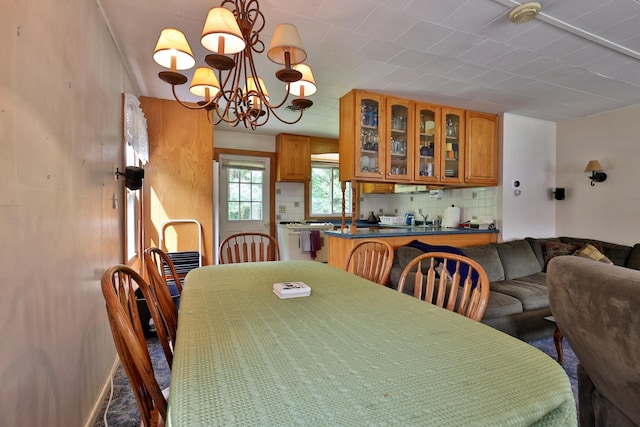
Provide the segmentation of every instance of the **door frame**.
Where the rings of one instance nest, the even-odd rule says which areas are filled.
[[[270,163],[269,186],[270,198],[269,207],[270,215],[269,234],[275,238],[276,237],[275,189],[276,165],[276,157],[275,152],[269,152],[249,150],[243,150],[223,148],[215,148],[214,146],[213,160],[220,162],[220,155],[223,154],[269,158]],[[219,177],[214,177],[214,179],[219,179]]]

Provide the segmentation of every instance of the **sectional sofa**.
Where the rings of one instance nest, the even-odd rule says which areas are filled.
[[[640,270],[640,243],[632,247],[591,239],[563,237],[545,239],[531,238],[464,248],[442,247],[427,247],[419,242],[397,248],[390,277],[391,286],[396,289],[403,269],[411,259],[427,250],[441,250],[461,253],[479,262],[486,271],[490,281],[491,289],[488,307],[481,322],[525,341],[531,341],[552,335],[556,324],[544,318],[552,315],[549,304],[546,282],[546,265],[555,256],[572,255],[579,251],[581,256],[630,268]],[[413,296],[412,283],[402,291]]]

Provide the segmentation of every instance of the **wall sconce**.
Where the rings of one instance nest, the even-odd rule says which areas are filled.
[[[589,172],[593,173],[588,177],[591,181],[591,186],[595,186],[595,182],[601,183],[599,182],[604,182],[607,178],[607,174],[603,170],[598,160],[590,160],[585,168],[584,172]]]

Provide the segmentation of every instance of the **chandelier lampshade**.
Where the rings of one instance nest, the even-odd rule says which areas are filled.
[[[202,46],[211,51],[220,54],[234,54],[242,51],[246,45],[240,29],[232,12],[228,9],[221,7],[213,7],[209,12],[201,36],[201,42]]]
[[[316,84],[310,67],[306,64],[297,64],[293,66],[293,69],[299,71],[302,75],[301,79],[295,82],[290,83],[289,90],[292,95],[301,97],[310,96],[314,94],[317,90]]]
[[[162,30],[154,51],[153,58],[155,62],[165,68],[176,70],[184,70],[192,68],[195,64],[195,59],[185,35],[179,30],[172,28],[167,28]]]
[[[294,124],[300,120],[305,110],[314,104],[305,98],[315,93],[317,88],[310,66],[303,64],[307,55],[296,27],[291,24],[278,24],[265,55],[273,62],[285,66],[274,74],[284,85],[284,96],[280,102],[272,102],[263,79],[259,77],[254,61],[254,55],[265,53],[265,44],[260,38],[260,33],[265,26],[265,21],[257,0],[222,0],[220,6],[209,9],[201,35],[201,45],[211,52],[203,59],[210,67],[197,67],[189,87],[191,93],[204,99],[194,104],[185,103],[177,96],[176,87],[187,82],[187,77],[176,70],[192,69],[196,62],[185,36],[179,30],[168,28],[162,31],[153,54],[154,61],[159,65],[170,70],[158,73],[160,78],[171,85],[174,98],[183,106],[190,109],[204,109],[211,124],[225,122],[232,126],[243,123],[245,127],[254,129],[267,123],[272,115],[285,124]],[[297,119],[288,120],[278,114],[278,109],[285,105],[290,96],[295,97],[287,109],[298,112]]]
[[[190,87],[190,92],[197,96],[203,97],[208,102],[220,92],[220,85],[212,69],[205,67],[197,67],[194,73]]]
[[[303,63],[306,59],[307,55],[296,27],[291,24],[278,24],[276,28],[267,53],[270,60],[279,64],[286,64],[285,54],[289,52],[290,58],[290,63],[293,64]]]

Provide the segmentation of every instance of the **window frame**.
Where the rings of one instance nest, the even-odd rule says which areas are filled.
[[[231,193],[230,188],[227,188],[227,200],[223,201],[227,204],[227,216],[226,221],[231,222],[258,221],[263,221],[265,216],[262,208],[264,203],[263,197],[267,183],[265,183],[265,179],[266,175],[265,171],[238,165],[239,166],[228,166],[224,168],[227,175],[227,187],[232,183],[236,184],[236,181],[230,181],[230,170],[236,170],[249,172],[253,174],[253,172],[260,172],[262,175],[262,179],[259,183],[252,180],[244,183],[245,185],[249,184],[250,188],[251,200],[242,200],[242,193],[241,188],[243,184],[242,179],[237,182],[239,188],[238,192],[239,200],[230,200]],[[251,206],[251,213],[250,218],[246,219],[242,218],[240,214],[241,210],[242,204],[248,202]],[[239,217],[236,219],[230,218],[231,210],[228,205],[231,203],[239,203]],[[259,184],[261,186],[260,191],[261,196],[259,201],[253,200],[253,188]],[[259,202],[260,208],[260,218],[253,218],[254,210],[253,205]]]
[[[345,206],[345,210],[349,209],[349,212],[340,212],[334,215],[312,215],[311,210],[311,180],[305,182],[304,189],[304,194],[305,220],[334,220],[342,219],[344,214],[345,219],[350,219],[352,215],[350,209],[351,206]],[[313,167],[328,167],[339,171],[339,163],[332,163],[312,162],[311,167],[311,175],[313,175]],[[353,201],[355,196],[356,204],[356,212],[359,212],[359,192],[356,191],[356,194],[351,195]],[[346,191],[352,191],[351,181],[344,182]]]
[[[124,264],[131,266],[135,265],[141,261],[143,248],[143,206],[142,202],[143,198],[143,189],[135,190],[131,190],[126,187],[124,177],[120,175],[119,179],[122,189],[121,194],[123,217],[122,259]],[[123,162],[125,166],[133,166],[142,167],[142,164],[133,148],[124,141],[123,148]],[[131,215],[129,203],[131,196],[133,199],[133,207],[136,211]],[[130,241],[135,241],[135,247],[133,251],[130,251]],[[133,224],[129,223],[132,219]]]

